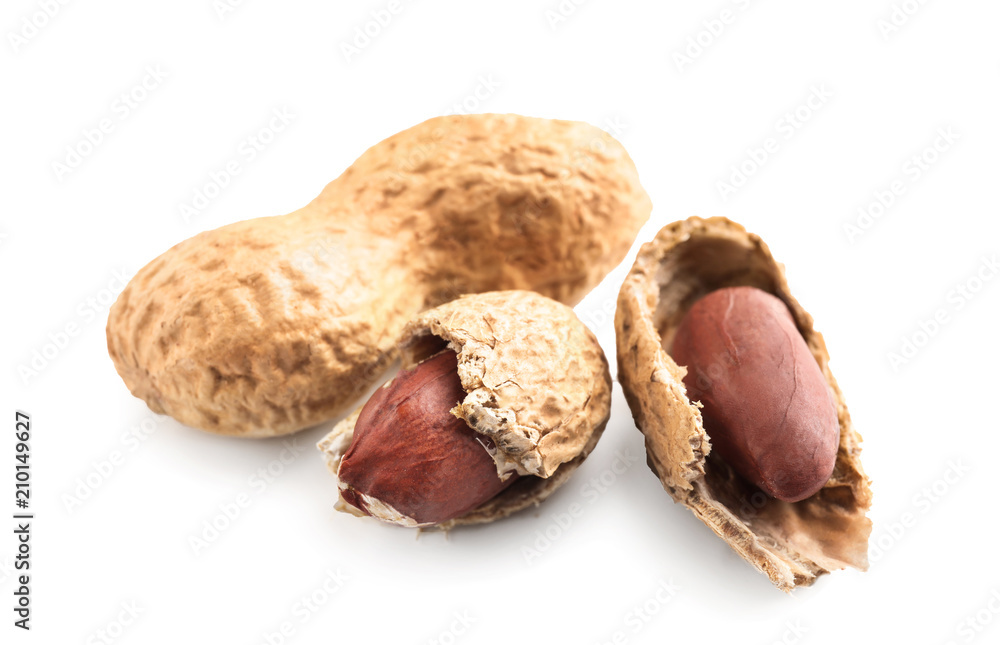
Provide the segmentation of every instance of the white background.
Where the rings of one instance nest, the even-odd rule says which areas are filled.
[[[245,2],[221,14],[213,1],[152,3],[118,1],[66,2],[46,21],[39,1],[8,0],[0,13],[0,181],[3,371],[2,507],[13,513],[13,427],[16,408],[33,414],[33,615],[31,634],[13,629],[12,519],[2,520],[3,642],[88,643],[109,632],[115,643],[265,643],[287,620],[295,632],[283,642],[517,643],[802,642],[996,643],[1000,628],[1000,567],[996,555],[997,364],[1000,281],[983,263],[1000,252],[996,183],[1000,104],[1000,7],[994,1],[899,3],[898,29],[889,32],[893,1],[799,2],[563,2],[564,20],[554,21],[559,2],[402,2],[392,21],[352,57],[342,50],[389,2]],[[836,375],[864,440],[864,461],[876,493],[871,571],[837,573],[789,596],[776,590],[683,507],[674,505],[645,464],[641,439],[617,386],[611,421],[597,450],[568,484],[536,511],[480,528],[424,535],[333,512],[335,489],[313,445],[332,424],[297,434],[295,461],[281,465],[284,441],[239,441],[201,433],[155,415],[128,394],[106,354],[106,304],[122,287],[115,272],[131,274],[177,241],[232,221],[293,211],[311,199],[369,146],[457,104],[459,109],[586,120],[614,132],[631,152],[655,207],[639,242],[673,220],[696,214],[728,216],[760,234],[787,268],[792,288],[826,337]],[[614,356],[611,310],[633,255],[576,309]],[[201,211],[185,220],[180,209],[233,159],[243,170]],[[196,556],[189,540],[245,493],[250,506]],[[292,121],[251,161],[240,150],[241,142],[267,125],[274,109],[290,111]],[[140,85],[149,68],[166,76],[125,111],[119,97]],[[753,174],[732,194],[719,188],[743,162]],[[771,137],[778,149],[754,169],[748,153]],[[111,132],[88,152],[85,133],[108,118]],[[35,376],[18,375],[38,351],[54,355]],[[906,189],[888,208],[871,207],[896,180]],[[948,320],[922,337],[920,325],[941,308]],[[263,489],[251,477],[267,466],[283,472]],[[921,343],[903,364],[892,364],[905,338]],[[794,129],[788,119],[815,90],[829,97],[801,110]],[[79,332],[62,347],[45,349],[69,324]],[[66,174],[67,147],[88,153]],[[571,522],[557,523],[575,503],[583,510]],[[677,588],[667,602],[656,599],[665,582]],[[859,208],[870,208],[880,217],[859,222]],[[615,476],[616,455],[632,465]],[[305,612],[302,597],[325,601]]]

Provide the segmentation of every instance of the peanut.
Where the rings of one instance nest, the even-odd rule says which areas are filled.
[[[338,482],[336,509],[358,516],[358,510],[399,525],[449,529],[457,525],[490,522],[539,504],[569,479],[596,446],[610,415],[611,379],[606,358],[597,339],[569,307],[531,291],[513,290],[466,295],[419,314],[405,326],[398,345],[403,370],[388,386],[378,390],[366,404],[335,425],[317,446]]]
[[[783,301],[753,286],[717,289],[697,301],[681,320],[671,349],[676,363],[688,367],[684,382],[690,399],[701,401],[704,427],[720,456],[746,479],[777,499],[795,503],[814,494],[829,480],[835,464],[839,440],[837,412],[824,377]]]
[[[651,208],[631,160],[616,140],[587,124],[505,115],[465,115],[436,118],[393,136],[368,150],[310,204],[288,215],[247,220],[203,233],[177,244],[140,270],[110,310],[107,327],[108,352],[125,384],[155,412],[168,414],[185,424],[213,432],[246,437],[267,437],[295,432],[347,412],[393,362],[395,345],[405,323],[419,312],[465,294],[502,289],[532,289],[565,303],[575,304],[624,257]]]
[[[737,553],[784,591],[811,584],[820,576],[847,567],[866,570],[872,491],[861,461],[861,441],[833,372],[823,335],[813,327],[813,319],[791,293],[782,264],[774,258],[764,240],[737,223],[722,217],[692,217],[663,226],[653,239],[642,246],[620,291],[615,321],[619,381],[638,428],[644,436],[648,464],[670,496],[689,510]],[[780,491],[794,498],[821,484],[819,491],[793,504],[770,496],[722,458],[727,432],[736,427],[738,444],[729,452],[763,459],[769,469],[783,469],[768,459],[783,460],[798,469],[797,458],[816,471],[811,486]],[[737,285],[757,288],[774,297],[757,294],[750,297],[750,314],[760,317],[770,310],[775,320],[757,328],[733,317],[737,307],[716,309],[709,324],[692,324],[698,310],[693,311],[685,334],[706,334],[707,351],[693,358],[683,357],[685,340],[676,341],[679,326],[700,298]],[[711,386],[720,385],[731,397],[711,419]],[[731,361],[728,342],[740,352],[741,365]],[[777,445],[747,444],[746,439],[772,441]],[[806,442],[816,445],[816,454],[801,450]],[[838,441],[835,458],[829,454],[831,441]],[[776,343],[780,346],[769,353],[761,349]],[[719,327],[729,330],[729,336],[719,336]],[[730,422],[733,426],[718,428],[718,421]],[[775,455],[760,455],[762,449],[773,450]],[[828,479],[829,460],[836,460]],[[816,383],[818,368],[823,386]]]
[[[370,515],[404,526],[423,526],[441,523],[458,517],[489,500],[515,481],[516,475],[501,479],[490,453],[496,449],[489,439],[474,432],[465,421],[449,412],[465,397],[458,375],[455,352],[446,350],[410,369],[402,372],[388,385],[378,390],[363,407],[355,426],[353,440],[342,460],[338,473],[341,495],[347,503]]]

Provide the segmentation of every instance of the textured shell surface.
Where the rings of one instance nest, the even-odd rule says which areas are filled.
[[[865,570],[871,523],[866,514],[871,504],[871,489],[860,460],[860,436],[854,428],[844,398],[829,367],[829,356],[821,334],[813,329],[813,320],[790,293],[782,266],[775,261],[762,240],[726,218],[691,218],[666,226],[642,248],[620,291],[615,322],[619,379],[637,426],[644,433],[649,465],[673,499],[683,504],[746,560],[769,577],[774,584],[785,591],[814,582],[819,575],[847,567]],[[713,455],[697,402],[689,400],[682,380],[686,371],[667,354],[680,320],[695,301],[713,290],[734,286],[752,286],[773,294],[786,303],[798,329],[822,371],[837,405],[840,439],[834,472],[821,491],[801,501],[791,503],[772,499],[736,475],[725,462]]]
[[[478,432],[491,438],[497,448],[494,457],[499,475],[514,471],[524,476],[492,500],[469,513],[436,528],[491,521],[540,502],[566,480],[596,446],[610,415],[611,381],[608,363],[596,338],[568,307],[529,290],[471,294],[424,312],[406,325],[399,348],[404,368],[409,368],[446,347],[458,353],[458,372],[467,396],[453,411]],[[318,445],[334,475],[350,442],[358,411],[335,427]],[[353,510],[341,500],[339,510]]]
[[[372,147],[307,206],[288,215],[248,220],[202,233],[174,246],[137,272],[110,311],[107,327],[108,350],[117,370],[131,392],[156,412],[168,414],[187,425],[222,434],[261,438],[291,433],[345,413],[394,361],[396,343],[406,322],[418,312],[464,294],[499,289],[529,289],[574,305],[624,257],[651,208],[628,154],[611,136],[588,124],[508,115],[466,115],[435,118],[395,135]]]

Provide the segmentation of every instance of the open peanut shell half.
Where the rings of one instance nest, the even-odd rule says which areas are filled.
[[[692,218],[665,226],[652,241],[643,246],[620,291],[616,315],[618,377],[636,423],[645,436],[648,463],[674,500],[685,505],[738,553],[784,591],[812,583],[820,575],[848,566],[865,571],[871,522],[866,516],[872,494],[860,461],[860,436],[854,429],[844,399],[828,364],[829,358],[822,335],[813,329],[813,320],[790,293],[783,270],[760,238],[725,218]],[[731,467],[711,451],[710,439],[703,426],[700,404],[689,400],[682,380],[686,372],[664,349],[671,347],[678,324],[695,301],[715,289],[750,285],[774,295],[786,304],[802,336],[825,377],[836,405],[840,431],[839,447],[832,476],[818,493],[794,504],[771,498],[736,474]]]
[[[593,450],[605,427],[610,414],[611,380],[607,361],[595,336],[567,306],[531,291],[504,291],[468,295],[420,314],[406,325],[399,344],[402,368],[406,370],[447,348],[458,354],[458,373],[466,397],[451,411],[476,432],[489,437],[496,449],[491,453],[499,476],[516,472],[521,476],[500,494],[462,516],[430,527],[444,530],[456,525],[490,522],[541,502],[565,481]],[[351,444],[361,408],[339,423],[318,445],[332,473],[337,474],[342,458]],[[417,526],[405,517],[386,516],[378,518],[405,526]],[[340,496],[336,509],[361,514]],[[411,441],[424,441],[423,437],[415,433]]]

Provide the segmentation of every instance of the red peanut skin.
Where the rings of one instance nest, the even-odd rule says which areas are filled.
[[[400,372],[387,387],[379,388],[364,406],[356,423],[352,442],[342,459],[338,474],[340,481],[350,485],[340,493],[349,504],[369,513],[357,491],[378,499],[421,524],[436,524],[464,515],[499,493],[516,479],[516,474],[501,482],[494,462],[484,446],[493,447],[489,439],[473,430],[449,411],[465,397],[457,371],[457,355],[451,351],[444,351],[411,369]]]
[[[694,304],[679,324],[671,351],[674,360],[688,369],[684,382],[689,399],[701,401],[704,426],[716,452],[742,476],[776,499],[792,502],[799,501],[817,493],[830,478],[835,464],[839,441],[839,422],[828,384],[783,301],[755,287],[731,287],[711,292]]]

